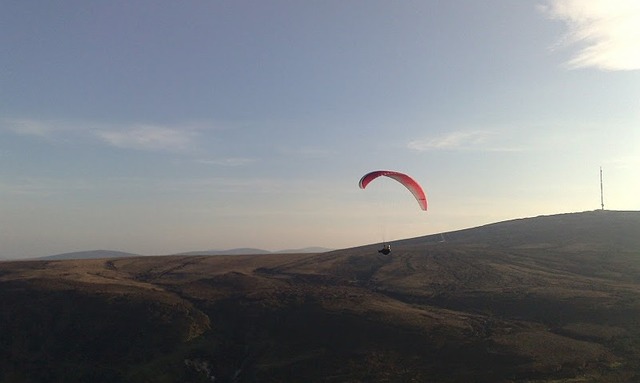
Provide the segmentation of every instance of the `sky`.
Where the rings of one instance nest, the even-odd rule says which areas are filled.
[[[633,0],[506,0],[336,1],[232,0],[179,2],[164,0],[62,1],[0,0],[0,259],[28,258],[75,251],[106,249],[152,255],[212,249],[251,247],[274,250],[319,246],[337,249],[461,229],[516,218],[600,209],[600,166],[603,171],[605,209],[640,211],[640,2]],[[406,172],[423,186],[430,206],[423,212],[408,191],[391,179],[377,179],[364,190],[357,188],[361,175],[380,169]]]

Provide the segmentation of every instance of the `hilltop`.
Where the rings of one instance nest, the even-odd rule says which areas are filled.
[[[445,241],[454,244],[482,244],[495,247],[528,248],[588,247],[630,249],[637,249],[640,244],[640,227],[638,223],[639,212],[633,211],[616,211],[597,210],[586,212],[561,214],[511,220],[468,229],[439,234],[402,241],[403,244],[415,244]]]
[[[315,254],[262,254],[258,255],[134,257],[89,260],[1,262],[0,266],[0,375],[0,381],[192,381],[241,382],[288,381],[359,382],[379,381],[400,382],[626,382],[640,380],[640,329],[636,328],[640,311],[640,212],[597,211],[519,219],[458,231],[398,241],[389,257],[378,253],[378,244]]]

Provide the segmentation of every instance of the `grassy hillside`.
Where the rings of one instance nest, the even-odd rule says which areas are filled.
[[[638,218],[639,212],[631,211],[607,211],[598,210],[587,212],[544,216],[506,221],[474,228],[407,240],[401,243],[408,244],[414,243],[418,244],[443,241],[456,244],[483,244],[495,247],[548,248],[569,247],[591,249],[610,249],[637,250],[640,245],[640,222]]]
[[[0,262],[0,382],[58,381],[205,382],[291,382],[627,382],[640,380],[640,283],[640,212],[602,211],[521,219],[443,234],[411,239],[394,243],[392,255],[383,256],[374,245],[317,254],[274,254],[207,257],[201,256],[141,257],[92,260]]]

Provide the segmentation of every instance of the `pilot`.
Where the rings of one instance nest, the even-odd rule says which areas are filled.
[[[379,253],[386,255],[390,254],[391,250],[390,249],[390,244],[384,244],[382,249],[378,251],[380,252]]]

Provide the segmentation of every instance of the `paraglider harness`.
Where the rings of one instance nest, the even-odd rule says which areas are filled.
[[[377,252],[384,254],[385,255],[386,255],[390,254],[391,250],[390,249],[390,244],[383,244],[383,248]]]

